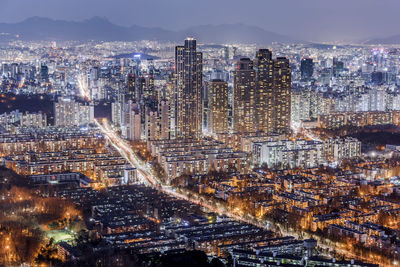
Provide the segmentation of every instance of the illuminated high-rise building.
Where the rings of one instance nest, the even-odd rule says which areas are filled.
[[[59,127],[61,126],[65,127],[85,125],[88,124],[93,123],[94,119],[94,105],[82,104],[80,103],[68,98],[61,98],[56,102],[54,104],[54,125]]]
[[[284,57],[278,57],[274,62],[274,79],[273,98],[274,106],[272,119],[273,117],[274,132],[279,133],[284,133],[288,132],[290,128],[291,92],[291,69],[289,65],[289,60]]]
[[[126,125],[126,135],[128,140],[136,141],[141,139],[141,115],[140,108],[138,104],[130,100],[129,100],[125,106],[126,110],[125,112],[126,120],[125,119]]]
[[[224,133],[228,132],[229,128],[229,123],[228,119],[229,115],[228,106],[228,83],[222,80],[215,79],[210,82],[209,81],[208,104],[208,114],[207,119],[208,131],[213,134]]]
[[[141,100],[144,95],[144,93],[146,89],[146,80],[144,76],[143,75],[139,75],[136,80],[136,100],[139,101]]]
[[[255,101],[256,115],[255,117],[257,126],[257,130],[267,133],[272,132],[274,126],[272,120],[273,116],[272,116],[274,107],[273,96],[273,89],[274,79],[273,75],[274,67],[274,62],[272,59],[272,53],[267,49],[259,49],[256,55],[256,69],[257,73],[256,78],[256,86]]]
[[[333,59],[332,70],[333,76],[336,77],[343,72],[344,68],[344,64],[341,60],[340,62],[337,57],[334,57]]]
[[[49,70],[47,66],[45,65],[41,65],[40,74],[41,78],[44,80],[48,80],[49,76]]]
[[[300,72],[301,70],[301,79],[305,80],[309,80],[312,77],[314,69],[313,62],[314,61],[310,58],[303,58],[301,61]]]
[[[136,86],[136,77],[134,73],[130,73],[128,76],[127,89],[127,100],[134,100],[136,96],[135,94]]]
[[[158,128],[157,130],[159,124],[158,121],[158,114],[157,110],[150,107],[146,107],[145,112],[145,119],[144,126],[145,136],[146,140],[154,140],[159,138],[159,133]]]
[[[233,111],[233,131],[239,133],[247,133],[255,131],[255,98],[256,73],[253,67],[253,61],[248,58],[242,58],[238,63],[234,74]]]
[[[285,58],[279,57],[273,61],[271,51],[265,49],[260,49],[257,53],[255,62],[254,63],[255,67],[253,70],[253,61],[247,58],[243,58],[238,62],[236,70],[234,74],[233,111],[233,131],[237,133],[249,133],[253,132],[274,133],[286,133],[290,128],[291,87],[291,69],[289,66],[289,61]]]
[[[147,98],[151,98],[156,99],[156,94],[154,86],[154,78],[152,74],[145,76],[145,82],[144,97]]]
[[[169,102],[165,100],[161,100],[158,105],[159,115],[160,139],[169,139],[170,137],[170,116],[169,118],[170,112],[170,107]]]
[[[175,101],[176,107],[175,111],[176,113],[175,118],[176,122],[175,129],[177,138],[197,138],[201,137],[202,127],[202,53],[196,51],[196,40],[192,38],[186,38],[184,46],[177,46],[175,50],[176,89],[176,97]]]

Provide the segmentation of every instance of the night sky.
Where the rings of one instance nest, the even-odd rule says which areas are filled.
[[[99,0],[0,0],[0,22],[18,22],[33,16],[49,17],[54,19],[81,20],[97,16],[105,17],[115,24],[129,26],[133,24],[144,26],[161,27],[172,30],[181,29],[192,26],[207,24],[220,24],[241,23],[258,26],[267,30],[290,36],[298,39],[314,41],[355,40],[366,38],[383,37],[400,34],[400,0],[197,0]]]

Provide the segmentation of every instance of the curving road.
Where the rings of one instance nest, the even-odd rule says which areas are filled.
[[[156,177],[152,169],[147,166],[145,162],[138,158],[130,146],[112,130],[105,118],[100,124],[97,120],[95,122],[99,129],[110,142],[113,147],[135,168],[137,169],[139,179],[145,184],[150,186],[164,193],[177,198],[182,199],[201,206],[210,211],[221,215],[225,215],[239,221],[251,224],[264,229],[269,230],[271,229],[258,221],[249,219],[231,212],[210,202],[206,203],[198,195],[192,194],[186,194],[178,192],[169,186],[163,185]]]

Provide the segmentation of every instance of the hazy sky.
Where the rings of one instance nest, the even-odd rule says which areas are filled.
[[[37,16],[70,20],[81,20],[96,16],[106,17],[113,23],[121,25],[136,25],[162,27],[168,29],[181,29],[191,26],[206,24],[241,23],[258,26],[270,31],[288,35],[300,39],[322,41],[376,37],[400,34],[400,0],[195,0],[64,0],[0,0],[0,22],[17,22],[32,16]]]

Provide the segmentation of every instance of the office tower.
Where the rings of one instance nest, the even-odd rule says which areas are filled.
[[[41,65],[40,74],[41,78],[45,80],[48,80],[49,76],[48,71],[48,67],[45,65]]]
[[[248,58],[241,58],[237,65],[237,68],[234,73],[234,86],[233,121],[233,128],[234,132],[243,133],[255,132],[255,107],[254,102],[255,92],[256,74],[253,68],[253,62]]]
[[[379,72],[372,72],[371,75],[371,82],[374,84],[382,84],[383,80],[384,80],[383,77],[383,72],[377,71]]]
[[[137,77],[141,71],[140,72],[141,67],[140,69],[141,59],[141,54],[135,54],[133,58],[133,67],[134,73],[135,73]]]
[[[335,78],[337,75],[338,60],[337,57],[333,57],[332,66],[332,73]]]
[[[99,78],[99,67],[93,67],[92,69],[91,67],[90,74],[90,80],[93,81],[97,81]]]
[[[12,63],[10,67],[10,70],[11,78],[16,78],[19,71],[18,72],[19,67],[17,63]]]
[[[66,98],[60,98],[57,103],[55,101],[54,105],[55,126],[78,126],[86,124],[93,123],[94,119],[94,109],[93,105],[82,104],[70,99]]]
[[[215,134],[220,133],[224,133],[228,132],[229,128],[228,119],[229,114],[228,113],[228,83],[222,80],[216,79],[209,82],[208,103],[208,121],[207,119],[208,128],[207,126],[209,132]]]
[[[300,72],[301,70],[301,79],[304,80],[308,80],[312,77],[313,73],[313,60],[310,58],[303,58],[301,61]]]
[[[202,99],[201,95],[202,87],[202,53],[196,51],[196,40],[192,38],[187,38],[185,42],[184,46],[177,46],[175,50],[176,91],[176,111],[176,124],[175,126],[177,138],[200,138],[202,129],[201,125],[202,121]]]
[[[255,101],[256,115],[255,117],[257,126],[257,130],[268,133],[273,131],[272,114],[274,108],[273,103],[273,78],[274,62],[272,59],[272,53],[267,49],[259,49],[256,55],[256,69],[257,73],[256,78],[256,86]]]
[[[338,58],[334,57],[333,59],[332,72],[334,77],[338,76],[339,74],[343,72],[344,68],[344,64],[343,62],[338,60]]]
[[[290,127],[290,118],[291,96],[291,69],[289,66],[289,60],[284,57],[278,57],[274,63],[274,82],[273,99],[274,103],[273,116],[274,132],[281,133],[285,133],[289,131]]]

